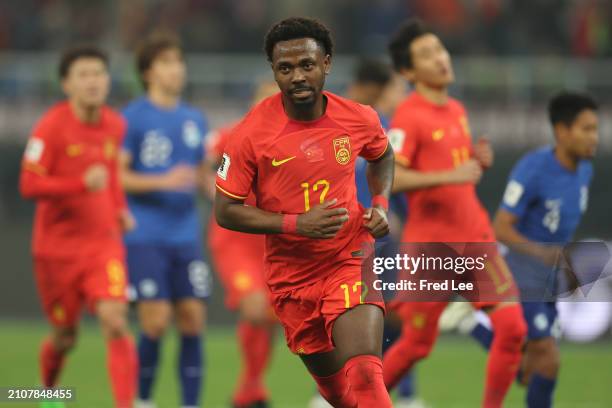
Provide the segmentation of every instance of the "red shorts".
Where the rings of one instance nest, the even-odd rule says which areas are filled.
[[[94,257],[65,259],[41,257],[34,257],[34,269],[37,286],[44,312],[51,323],[56,326],[65,327],[74,327],[78,321],[82,307],[86,305],[90,312],[94,311],[95,303],[101,299],[113,299],[126,302],[127,278],[123,248],[111,248],[101,251]]]
[[[209,247],[212,255],[213,265],[224,287],[226,295],[225,303],[228,308],[233,310],[237,308],[242,298],[249,294],[256,292],[262,292],[269,293],[265,282],[263,266],[264,262],[265,236],[261,235],[242,233],[221,228],[216,222],[211,221],[209,229]]]
[[[334,347],[332,336],[332,331],[335,320],[346,311],[361,304],[373,304],[379,306],[384,312],[384,303],[381,297],[368,295],[366,300],[366,292],[362,293],[363,286],[361,265],[350,264],[342,266],[327,277],[308,285],[285,292],[272,294],[272,301],[275,312],[284,327],[287,344],[292,352],[298,354],[311,354],[332,351]]]

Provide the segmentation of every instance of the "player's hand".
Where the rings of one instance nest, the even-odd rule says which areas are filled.
[[[579,281],[574,270],[571,260],[571,254],[564,247],[556,245],[544,245],[539,248],[539,257],[542,262],[549,267],[561,270],[565,277],[567,286],[567,290],[571,292],[575,291],[580,285]]]
[[[87,168],[85,172],[83,177],[83,181],[88,191],[94,192],[102,190],[106,188],[108,183],[108,171],[106,166],[102,164],[93,164]]]
[[[189,191],[195,188],[197,181],[197,174],[196,169],[192,166],[180,164],[173,167],[172,169],[162,176],[162,189],[172,191]]]
[[[494,159],[494,153],[489,140],[484,137],[480,137],[476,143],[473,148],[474,158],[481,164],[482,168],[486,169],[492,166]]]
[[[457,167],[450,173],[450,177],[451,183],[459,184],[468,183],[477,184],[480,180],[482,176],[482,168],[479,162],[474,159],[470,159]]]
[[[363,216],[364,222],[365,227],[369,230],[370,234],[375,238],[380,238],[386,236],[389,232],[389,226],[386,212],[384,209],[377,207],[367,208]]]
[[[136,226],[136,221],[135,219],[129,210],[125,209],[119,213],[119,222],[122,232],[126,233],[133,230]]]
[[[297,218],[297,233],[310,238],[326,239],[333,238],[349,218],[348,211],[346,208],[329,208],[337,203],[337,198],[330,201],[326,201],[321,204],[315,206],[307,212],[299,215]]]

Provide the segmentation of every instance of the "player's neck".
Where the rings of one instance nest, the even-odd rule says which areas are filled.
[[[164,92],[158,88],[152,86],[147,93],[148,99],[155,105],[161,108],[166,109],[174,109],[178,104],[180,99],[180,95],[176,95],[166,92]]]
[[[70,109],[80,122],[88,124],[92,124],[97,123],[100,119],[101,111],[101,107],[90,107],[84,106],[80,104],[74,100],[69,100]]]
[[[317,120],[324,115],[327,103],[327,99],[322,93],[312,105],[305,105],[303,106],[292,103],[288,98],[282,97],[283,102],[283,106],[285,113],[290,119],[298,121],[304,121],[304,122]]]
[[[448,101],[448,90],[446,87],[442,88],[436,88],[428,86],[418,81],[415,86],[415,90],[428,101],[436,105],[445,105]]]
[[[571,171],[575,171],[578,166],[578,159],[566,151],[562,149],[557,146],[554,151],[555,156],[561,165],[563,167]]]

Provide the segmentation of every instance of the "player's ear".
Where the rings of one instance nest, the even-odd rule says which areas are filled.
[[[62,90],[65,95],[68,96],[70,90],[69,83],[68,79],[66,77],[62,79],[61,79],[60,83],[61,87]]]
[[[324,66],[324,71],[325,75],[326,75],[330,74],[331,70],[331,57],[328,53],[324,58],[323,62]]]
[[[415,74],[413,69],[411,68],[402,68],[399,72],[402,77],[407,80],[411,84],[415,82]]]
[[[569,133],[569,126],[562,122],[559,122],[554,125],[553,130],[554,128],[554,135],[557,142],[561,142],[561,143],[566,140],[567,136]]]

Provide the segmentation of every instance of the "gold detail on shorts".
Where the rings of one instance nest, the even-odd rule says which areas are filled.
[[[109,281],[109,293],[113,296],[119,297],[125,294],[126,284],[126,280],[125,269],[122,262],[117,259],[113,258],[108,261],[106,269]]]
[[[56,321],[60,322],[64,322],[66,319],[66,314],[64,308],[59,304],[55,304],[52,309],[52,316]]]
[[[305,350],[304,347],[299,347],[296,352],[298,354],[305,354]]]
[[[251,277],[245,272],[242,271],[237,273],[234,279],[234,286],[240,291],[245,291],[251,288],[253,283]]]
[[[412,323],[413,327],[417,329],[421,329],[424,328],[426,321],[426,315],[423,313],[415,313],[412,318]]]

